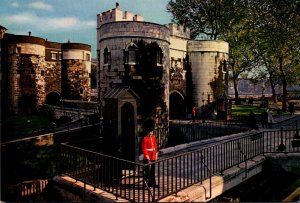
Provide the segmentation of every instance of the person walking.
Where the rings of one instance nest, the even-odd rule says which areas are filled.
[[[268,109],[267,113],[268,115],[268,127],[271,128],[272,128],[273,118],[271,109]]]
[[[266,110],[264,110],[261,114],[261,123],[263,128],[267,128],[268,126],[268,114]]]
[[[206,109],[204,105],[201,107],[201,115],[202,123],[205,123],[206,115]]]
[[[250,128],[255,129],[256,129],[257,131],[258,127],[256,123],[256,118],[254,112],[251,110],[249,114],[249,123],[248,123]]]
[[[153,162],[157,161],[158,155],[157,147],[157,143],[155,135],[153,133],[154,128],[154,124],[153,122],[153,127],[151,123],[150,126],[146,126],[145,130],[146,134],[147,135],[143,138],[142,143],[143,160],[144,164],[146,164],[145,168],[145,172],[146,182],[147,183],[149,187],[156,187],[157,189],[158,185],[156,184],[155,175],[155,163]]]
[[[196,116],[197,114],[197,110],[195,106],[192,108],[192,114],[193,122],[195,122]]]
[[[289,102],[289,113],[290,111],[291,115],[294,115],[295,108],[294,107],[294,102]]]

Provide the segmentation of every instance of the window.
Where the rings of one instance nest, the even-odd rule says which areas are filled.
[[[162,59],[163,55],[161,49],[157,50],[157,66],[161,66],[162,64]]]
[[[51,59],[53,60],[57,60],[57,53],[51,53]]]
[[[111,56],[111,54],[108,50],[108,48],[105,48],[104,51],[104,64],[110,64]]]
[[[21,47],[17,47],[16,49],[16,53],[21,53]]]
[[[86,53],[86,61],[90,61],[90,54]]]
[[[45,76],[45,71],[43,70],[41,70],[41,76]]]
[[[133,64],[131,63],[135,63],[136,59],[135,61],[135,51],[133,50],[129,50],[128,53],[128,63]]]
[[[119,74],[119,79],[123,79],[125,75],[125,71],[120,71]]]
[[[134,45],[130,45],[132,46],[129,46],[127,51],[125,51],[125,61],[126,59],[125,63],[131,65],[135,65],[136,63],[136,53],[137,49]]]

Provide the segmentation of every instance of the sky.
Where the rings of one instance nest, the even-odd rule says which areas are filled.
[[[144,21],[162,24],[167,24],[171,22],[171,14],[166,11],[166,6],[169,0],[0,0],[0,25],[1,25],[8,29],[7,33],[19,35],[28,35],[29,30],[32,36],[40,37],[48,40],[54,42],[64,43],[68,41],[76,43],[82,43],[91,45],[92,51],[92,58],[96,58],[96,43],[97,39],[96,18],[97,14],[104,12],[115,7],[117,1],[122,11],[129,11],[144,16]]]

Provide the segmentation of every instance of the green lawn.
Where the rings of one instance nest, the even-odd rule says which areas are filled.
[[[32,115],[20,115],[16,116],[9,116],[2,118],[2,128],[4,128],[5,129],[1,129],[3,133],[2,136],[14,135],[27,134],[32,133],[32,131],[44,129],[48,129],[53,127],[53,122],[51,119],[40,116]]]
[[[259,106],[241,105],[233,105],[232,108],[232,116],[248,116],[251,110],[253,111],[257,118],[258,116],[258,119],[261,115],[262,111],[267,110],[266,108],[260,108]],[[279,112],[275,110],[272,110],[273,117],[274,116],[289,114],[288,112],[283,112],[281,111]],[[280,109],[280,107],[282,106],[278,105]]]
[[[253,111],[256,116],[260,116],[263,111],[264,110],[266,109],[255,106],[236,105],[233,105],[232,108],[232,115],[235,116],[248,116],[251,111]]]

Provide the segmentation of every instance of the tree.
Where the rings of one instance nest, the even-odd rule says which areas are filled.
[[[167,10],[173,15],[174,19],[177,23],[185,25],[191,29],[191,37],[194,38],[201,37],[208,38],[212,40],[216,40],[224,27],[229,27],[231,19],[230,14],[233,10],[229,8],[228,2],[235,2],[230,0],[225,1],[221,0],[211,0],[207,1],[199,0],[170,0],[167,6]]]
[[[282,89],[282,110],[286,111],[287,84],[293,84],[298,81],[299,69],[299,36],[300,28],[299,30],[300,14],[300,5],[299,1],[295,0],[279,1],[281,0],[253,0],[251,3],[253,18],[258,19],[253,22],[253,27],[259,31],[259,40],[260,54],[264,54],[269,62],[272,62],[271,67],[277,67],[280,74]]]

